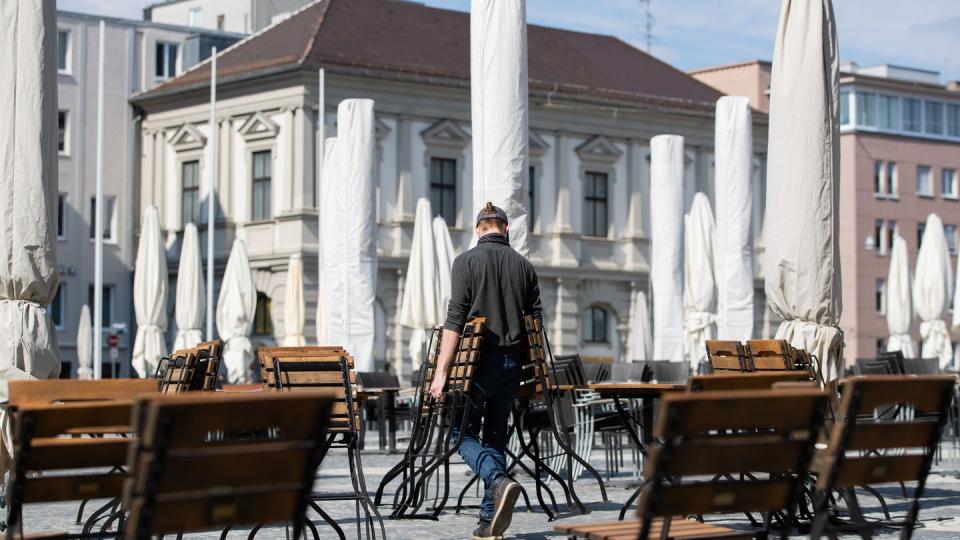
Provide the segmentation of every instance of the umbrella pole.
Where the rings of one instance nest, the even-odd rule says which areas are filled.
[[[325,69],[321,67],[318,71],[318,101],[317,138],[316,153],[317,157],[316,172],[316,181],[314,189],[314,205],[319,211],[321,202],[322,172],[324,164],[326,139],[325,120]],[[317,286],[320,293],[322,268],[322,232],[320,228],[320,221],[318,212],[318,236],[317,271]],[[323,308],[322,301],[318,294],[317,311],[315,315],[315,321],[320,317],[320,313]],[[320,333],[318,329],[317,341],[318,345],[322,344]]]
[[[210,167],[211,173],[209,177],[207,219],[207,271],[206,332],[207,340],[214,340],[213,327],[213,315],[215,307],[213,298],[214,282],[214,244],[215,222],[215,186],[218,173],[218,127],[216,123],[216,93],[217,71],[217,48],[212,46],[211,53],[210,106],[210,116],[209,120],[210,132]]]
[[[104,124],[105,35],[106,29],[105,20],[100,20],[99,27],[98,90],[97,101],[97,141],[94,234],[95,241],[94,274],[94,330],[93,334],[94,348],[94,379],[102,379],[103,299],[102,295],[103,283],[103,208],[103,186]]]

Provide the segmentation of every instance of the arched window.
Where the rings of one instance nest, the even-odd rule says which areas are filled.
[[[607,333],[608,323],[608,315],[606,310],[597,306],[591,306],[584,312],[582,324],[583,332],[583,340],[587,343],[608,343],[608,337]]]
[[[258,290],[257,295],[256,308],[254,318],[253,333],[259,335],[273,335],[272,314],[272,305],[271,298]]]

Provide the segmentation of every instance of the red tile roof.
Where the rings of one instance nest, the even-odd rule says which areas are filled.
[[[315,70],[323,66],[331,72],[359,72],[370,76],[411,77],[428,77],[432,80],[460,85],[468,84],[470,75],[469,14],[395,0],[319,0],[265,31],[251,36],[218,55],[218,76],[223,83],[290,69]],[[528,65],[531,91],[548,91],[613,100],[711,108],[722,93],[614,37],[528,25]],[[209,62],[203,64],[137,97],[136,101],[206,85],[209,78]]]

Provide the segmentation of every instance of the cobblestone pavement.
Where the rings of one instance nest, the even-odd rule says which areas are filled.
[[[960,478],[954,473],[958,459],[937,466],[930,478],[921,513],[922,526],[915,531],[914,538],[921,540],[960,539]],[[458,515],[449,510],[444,512],[438,521],[384,519],[388,538],[424,540],[469,538],[476,521],[476,509],[469,509]],[[585,478],[576,483],[577,492],[590,511],[589,515],[564,518],[563,521],[598,521],[615,519],[620,506],[632,492],[629,455],[625,469],[606,484],[610,502],[603,503],[596,482]],[[29,505],[25,508],[25,532],[30,533],[46,531],[79,531],[79,527],[73,525],[77,509],[77,503]],[[535,506],[533,513],[519,506],[506,539],[551,539],[564,537],[552,532],[554,523],[548,522],[545,514]],[[315,487],[321,491],[341,491],[351,483],[343,454],[331,454],[327,459]],[[402,456],[368,452],[362,456],[369,492],[374,493],[382,477]],[[324,508],[344,527],[348,538],[357,538],[353,506],[352,502],[324,503]],[[903,513],[907,507],[897,487],[881,489],[893,514]],[[452,469],[452,491],[454,498],[469,478],[466,467],[458,462]],[[860,499],[865,511],[874,516],[880,516],[878,503],[868,495],[862,494]],[[256,538],[285,538],[285,532],[282,526],[264,528]],[[318,526],[321,538],[337,538],[331,529],[325,527],[315,514],[311,514]],[[533,484],[528,477],[519,477],[520,481],[529,492],[532,502],[536,505]],[[603,451],[594,451],[592,463],[599,468],[603,467]],[[219,533],[184,535],[190,538],[219,538]],[[246,538],[247,530],[231,531],[229,538]],[[893,531],[877,535],[880,539],[897,538],[897,533]],[[86,515],[99,505],[90,503]],[[381,512],[386,516],[391,510],[381,506]],[[744,525],[746,519],[729,523]],[[370,445],[375,448],[376,442],[370,438]],[[469,503],[477,504],[478,500],[474,498]]]

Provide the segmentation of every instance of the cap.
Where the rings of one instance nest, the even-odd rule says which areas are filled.
[[[492,213],[485,210],[489,207],[487,205],[478,212],[474,226],[478,226],[482,220],[489,219],[496,219],[501,220],[504,224],[508,224],[508,220],[506,212],[501,208],[493,205],[489,205],[493,209]]]

